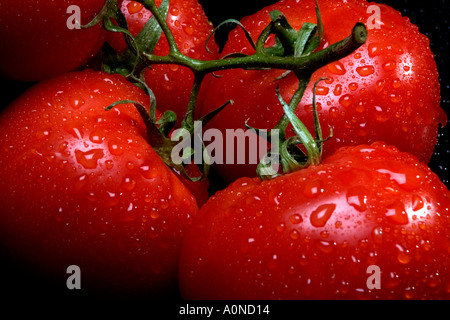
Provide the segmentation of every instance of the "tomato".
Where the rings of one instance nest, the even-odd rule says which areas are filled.
[[[99,13],[105,1],[101,0],[60,0],[51,2],[39,0],[30,2],[13,0],[5,0],[0,3],[0,40],[2,47],[0,54],[0,76],[21,81],[38,81],[62,74],[76,69],[87,63],[93,56],[99,52],[103,44],[105,33],[100,25],[87,29],[71,29],[67,26],[74,23],[72,18],[77,11],[68,10],[70,6],[76,6],[80,9],[81,24],[85,24],[91,21],[97,13]]]
[[[241,178],[211,198],[198,214],[183,241],[180,259],[180,283],[182,295],[185,299],[285,299],[450,299],[450,192],[433,172],[415,157],[383,143],[374,144],[342,148],[318,165],[270,180],[262,181],[258,178]]]
[[[314,74],[296,113],[311,131],[313,127],[312,103],[313,85],[320,77],[329,79],[320,83],[317,90],[317,101],[321,122],[324,129],[324,137],[328,136],[330,125],[333,129],[334,136],[324,147],[324,157],[330,155],[340,147],[382,141],[415,155],[423,162],[428,163],[432,155],[437,139],[439,124],[446,124],[447,118],[440,106],[440,88],[438,71],[426,36],[420,33],[417,27],[395,10],[387,5],[370,3],[380,9],[381,25],[374,25],[373,14],[368,13],[369,2],[358,0],[341,2],[324,0],[319,2],[325,31],[323,48],[347,37],[356,22],[364,22],[370,31],[367,43],[350,56],[320,69]],[[217,128],[223,133],[228,129],[245,128],[246,120],[251,127],[271,130],[282,116],[282,108],[275,91],[279,85],[284,100],[289,101],[298,86],[297,78],[292,73],[280,80],[275,80],[284,74],[283,70],[254,71],[241,69],[217,72],[221,77],[213,78],[206,84],[207,88],[202,109],[203,114],[215,109],[226,101],[233,100],[234,104],[224,110],[209,124],[209,128]],[[284,13],[292,26],[298,31],[304,22],[316,23],[315,2],[311,0],[299,1],[288,0],[279,2],[243,19],[242,23],[255,39],[270,20],[269,12],[276,9]],[[243,176],[256,176],[255,165],[228,164],[215,166],[220,174],[229,182]],[[240,27],[231,33],[221,56],[235,52],[254,53]],[[248,152],[248,148],[243,147],[236,152]]]
[[[191,58],[205,60],[218,59],[218,47],[212,38],[208,45],[212,53],[208,53],[205,46],[206,40],[213,31],[213,26],[208,20],[201,6],[197,0],[170,0],[166,21],[181,52]],[[145,71],[145,77],[146,83],[154,92],[159,110],[163,111],[170,110],[176,112],[180,121],[182,119],[187,108],[194,79],[193,73],[186,67],[175,65],[155,65]],[[140,32],[143,27],[152,16],[151,12],[143,7],[139,2],[124,0],[121,4],[121,9],[128,23],[130,32],[135,36]],[[165,56],[170,52],[166,37],[163,33],[154,51],[155,55]],[[118,51],[123,51],[126,47],[123,36],[111,33],[108,42]],[[156,5],[160,6],[163,0],[157,0]]]
[[[198,208],[195,198],[174,172],[166,166],[147,141],[147,132],[142,118],[132,103],[119,105],[110,111],[105,111],[106,107],[114,102],[129,99],[148,106],[149,99],[142,90],[128,82],[122,76],[86,70],[72,73],[39,83],[13,102],[0,116],[0,148],[2,155],[0,159],[0,243],[14,259],[30,265],[31,270],[37,264],[42,275],[65,284],[66,270],[70,265],[80,266],[83,292],[107,296],[111,294],[145,294],[161,296],[177,283],[177,265],[180,242]]]

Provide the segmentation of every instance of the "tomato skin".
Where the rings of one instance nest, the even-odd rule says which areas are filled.
[[[105,294],[161,294],[176,284],[178,254],[181,240],[198,208],[196,200],[174,172],[166,166],[147,142],[144,122],[133,105],[119,105],[110,111],[105,111],[105,107],[118,100],[131,99],[148,106],[149,100],[142,90],[131,84],[121,76],[91,71],[75,72],[40,83],[21,96],[2,113],[0,119],[0,194],[2,206],[0,212],[0,243],[16,258],[32,266],[37,264],[44,274],[66,276],[66,267],[74,264],[80,266],[84,292]]]
[[[450,192],[430,169],[412,156],[380,143],[365,145],[340,149],[321,164],[267,181],[261,181],[257,178],[241,178],[211,198],[200,211],[183,241],[180,262],[180,285],[183,299],[262,299],[448,299],[450,282]],[[368,277],[367,268],[374,265],[381,269],[381,289],[368,290],[367,283]]]
[[[171,0],[166,21],[173,34],[178,47],[183,54],[193,59],[210,60],[217,59],[219,49],[213,37],[208,45],[211,53],[206,50],[205,43],[208,37],[213,31],[213,26],[208,20],[198,0]],[[145,76],[146,82],[155,93],[158,109],[162,111],[170,110],[176,112],[180,121],[185,114],[194,80],[194,75],[188,68],[176,65],[155,65],[146,70]],[[121,9],[127,20],[130,32],[136,36],[152,16],[151,12],[135,1],[124,0],[121,4]],[[122,51],[127,48],[122,35],[110,34],[108,40],[116,50]],[[170,52],[166,37],[163,33],[154,51],[156,55],[165,56]],[[160,6],[162,0],[157,0],[155,5]]]
[[[51,4],[47,1],[38,0],[29,2],[12,0],[5,0],[0,3],[0,40],[3,49],[0,53],[0,76],[21,81],[38,81],[72,71],[84,65],[100,51],[105,39],[105,32],[100,24],[89,29],[75,30],[67,28],[67,20],[71,17],[71,13],[67,13],[68,6],[77,5],[81,11],[81,23],[85,24],[91,21],[101,9],[105,0],[63,0],[53,1]]]
[[[439,124],[445,125],[448,119],[440,106],[440,88],[437,67],[426,36],[420,33],[417,27],[395,10],[383,4],[369,3],[380,7],[382,24],[381,29],[369,29],[367,43],[350,56],[320,69],[314,74],[296,113],[313,133],[312,93],[314,82],[323,77],[330,79],[319,84],[317,95],[318,110],[325,138],[329,132],[329,125],[333,128],[334,137],[324,146],[324,157],[328,156],[341,147],[383,141],[415,155],[426,164],[430,161],[437,139]],[[211,78],[207,85],[202,114],[207,113],[230,99],[234,101],[234,105],[224,109],[208,126],[220,130],[244,128],[247,120],[251,127],[271,130],[282,116],[282,107],[276,95],[276,86],[280,87],[284,100],[289,101],[298,85],[296,77],[292,74],[281,80],[275,81],[284,71],[272,70],[263,72],[250,70],[218,71],[222,78]],[[367,23],[371,15],[367,13],[369,2],[358,0],[340,2],[324,0],[319,2],[325,29],[325,47],[347,37],[356,22]],[[269,11],[277,9],[284,13],[293,27],[298,30],[304,22],[316,22],[314,1],[303,1],[299,4],[295,1],[286,0],[268,7],[241,21],[255,39],[270,20]],[[256,176],[255,165],[226,165],[217,165],[219,173],[229,182],[243,176]],[[240,27],[231,33],[222,55],[236,52],[253,53]],[[289,130],[288,136],[294,134]]]

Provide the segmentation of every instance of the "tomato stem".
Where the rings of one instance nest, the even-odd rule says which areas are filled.
[[[316,139],[309,133],[294,113],[304,94],[313,73],[325,65],[343,58],[350,54],[365,43],[367,39],[367,30],[364,24],[357,23],[348,37],[321,50],[317,50],[323,38],[323,26],[319,8],[316,0],[317,24],[305,23],[299,32],[294,30],[280,11],[271,12],[271,22],[260,35],[255,45],[250,34],[240,22],[234,22],[245,30],[247,38],[255,51],[252,55],[245,55],[240,53],[230,54],[219,60],[200,60],[191,58],[183,54],[178,47],[174,37],[166,21],[169,0],[164,0],[158,9],[154,0],[136,0],[151,12],[159,27],[155,27],[156,23],[149,21],[145,33],[145,37],[139,35],[134,38],[129,33],[127,24],[119,13],[115,12],[118,7],[117,0],[108,0],[108,3],[115,2],[115,6],[110,4],[114,17],[120,17],[121,24],[116,31],[124,33],[131,51],[137,55],[135,64],[131,69],[131,79],[137,79],[133,74],[141,71],[146,67],[157,64],[175,64],[189,68],[194,73],[195,79],[185,115],[180,127],[193,135],[195,130],[194,113],[201,85],[207,74],[222,70],[242,68],[256,70],[278,69],[293,72],[299,80],[299,86],[288,104],[282,98],[278,91],[279,99],[283,106],[284,114],[274,129],[280,130],[279,139],[284,153],[293,151],[295,142],[301,141],[307,151],[307,156],[299,152],[287,158],[283,165],[283,171],[291,171],[306,165],[319,163],[323,140],[317,115],[317,111],[314,105],[316,133]],[[170,154],[170,146],[165,135],[173,122],[172,114],[157,123],[164,129],[158,131],[155,121],[152,117],[148,117],[149,134],[163,135],[163,138],[149,138],[150,142],[160,155],[165,160]],[[155,55],[153,52],[155,45],[146,43],[147,34],[154,29],[156,40],[163,32],[167,40],[170,50],[168,55],[164,56]],[[128,59],[121,57],[111,60],[120,66],[113,66],[111,70],[130,70]],[[286,139],[286,129],[289,123],[293,124],[298,139]],[[266,49],[266,40],[272,34],[276,36],[277,42],[275,46]],[[125,67],[121,67],[119,62],[128,63]],[[165,161],[169,166],[171,161]],[[298,159],[302,160],[298,166]],[[105,17],[104,21],[111,20]],[[142,85],[142,81],[137,81]]]

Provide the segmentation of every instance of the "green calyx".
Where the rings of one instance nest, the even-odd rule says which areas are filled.
[[[122,74],[149,94],[151,102],[149,111],[143,106],[133,101],[120,101],[106,108],[110,109],[121,103],[134,103],[147,125],[148,141],[165,163],[194,181],[206,178],[209,171],[208,161],[203,161],[200,177],[188,177],[183,164],[175,164],[171,158],[172,151],[178,142],[171,135],[177,122],[176,114],[170,111],[163,114],[161,118],[156,119],[156,99],[151,89],[146,84],[143,76],[145,69],[157,64],[173,64],[187,67],[194,73],[195,79],[188,105],[179,132],[187,133],[195,139],[196,131],[194,115],[201,84],[207,74],[226,69],[238,69],[265,70],[272,69],[287,70],[283,76],[293,72],[299,81],[298,88],[289,102],[284,101],[279,91],[277,93],[285,113],[274,129],[278,131],[280,161],[283,173],[295,171],[307,166],[320,163],[323,139],[314,99],[313,106],[315,125],[315,137],[310,133],[294,113],[301,100],[313,73],[320,68],[332,62],[339,60],[348,55],[364,44],[367,38],[367,30],[363,23],[357,23],[348,37],[319,51],[318,49],[323,39],[324,29],[317,0],[316,5],[317,23],[304,23],[299,32],[292,27],[280,11],[271,11],[271,21],[254,42],[250,34],[240,22],[235,20],[228,20],[217,26],[206,42],[205,47],[209,52],[208,42],[213,35],[223,24],[234,23],[243,29],[248,40],[255,52],[251,56],[240,53],[230,54],[218,60],[203,60],[193,59],[182,54],[177,45],[166,20],[170,4],[168,0],[163,0],[158,9],[154,0],[136,0],[152,13],[152,17],[135,38],[129,31],[126,20],[118,5],[117,0],[106,0],[105,5],[100,13],[86,28],[103,21],[104,28],[110,31],[123,33],[128,47],[123,53],[117,53],[108,43],[104,47],[102,59],[104,71]],[[156,56],[153,52],[162,34],[166,36],[170,51],[166,56]],[[258,175],[264,179],[270,178],[277,174],[266,175],[269,152],[258,167]],[[232,101],[224,101],[223,106],[200,119],[204,125]],[[286,130],[289,124],[293,126],[296,136],[286,140]],[[266,47],[267,38],[275,34],[275,44],[271,47]],[[182,155],[186,160],[195,158],[195,150]],[[202,157],[208,158],[203,145]]]

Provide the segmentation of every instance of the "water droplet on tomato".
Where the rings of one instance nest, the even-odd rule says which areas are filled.
[[[130,14],[135,14],[141,11],[144,7],[144,5],[138,2],[134,1],[130,1],[127,5],[127,9]]]
[[[299,239],[300,235],[299,231],[295,229],[293,229],[289,234],[290,238],[294,240],[295,240]]]
[[[125,191],[130,191],[134,190],[135,186],[136,186],[136,182],[133,178],[127,177],[125,177],[121,185],[122,189],[127,190]]]
[[[412,208],[414,212],[421,210],[424,206],[424,202],[422,198],[421,197],[417,195],[413,195],[412,204]]]
[[[329,220],[333,213],[336,208],[336,204],[326,204],[319,206],[316,210],[311,213],[310,218],[311,225],[315,227],[321,227],[325,226],[328,220]]]
[[[359,87],[358,83],[350,83],[349,86],[348,86],[351,91],[356,91],[358,88]]]
[[[353,103],[353,97],[350,95],[344,95],[339,99],[339,103],[345,108],[346,108],[350,107]]]
[[[123,154],[125,150],[125,148],[123,144],[121,142],[117,141],[111,141],[108,143],[108,147],[111,154],[114,155],[118,156]]]
[[[378,226],[379,227],[375,227],[372,231],[372,238],[375,244],[380,244],[382,243],[383,235],[383,228]]]
[[[69,104],[70,102],[70,106],[74,109],[78,109],[85,104],[85,101],[81,98],[71,98]]]
[[[386,81],[384,80],[379,80],[376,85],[376,90],[377,94],[379,94],[384,90]]]
[[[294,214],[290,216],[289,219],[290,220],[292,224],[296,225],[302,223],[303,221],[303,220],[300,214]]]
[[[78,163],[79,163],[86,169],[96,169],[98,164],[98,160],[99,160],[104,157],[104,153],[102,149],[94,149],[86,151],[85,152],[77,149],[76,151],[75,149],[75,155]]]
[[[374,66],[369,65],[367,66],[362,66],[357,68],[356,70],[359,75],[363,77],[366,77],[371,75],[375,73],[375,70]]]
[[[387,211],[385,214],[386,218],[391,222],[397,225],[405,225],[409,223],[409,218],[405,210],[404,203],[399,200],[395,201],[392,205],[388,206]]]
[[[392,71],[396,69],[396,62],[392,61],[390,61],[383,64],[383,69],[386,71]]]
[[[412,256],[409,251],[402,247],[401,245],[397,244],[396,247],[398,251],[397,254],[397,260],[402,264],[407,264],[411,262],[412,258]]]
[[[114,207],[118,205],[120,201],[120,199],[116,193],[115,192],[111,192],[107,191],[107,196],[105,202],[104,200],[104,204],[108,207]]]
[[[389,120],[390,118],[389,113],[381,107],[379,106],[375,106],[375,120],[378,122],[383,123]]]
[[[276,228],[279,233],[280,231],[280,233],[284,231],[286,227],[284,223],[279,223],[281,224],[278,224]]]
[[[316,242],[316,247],[322,252],[326,254],[329,254],[333,252],[334,248],[334,246],[332,242],[322,240]]]
[[[334,93],[335,96],[340,96],[342,93],[342,85],[338,84],[337,84],[335,88],[333,93]]]
[[[367,210],[368,191],[365,187],[359,186],[358,187],[354,187],[350,189],[347,193],[346,198],[347,196],[347,203],[352,206],[357,210],[361,212],[363,212]]]
[[[93,130],[90,134],[90,141],[96,144],[101,144],[106,138],[102,133],[94,131]]]
[[[324,191],[323,187],[323,183],[321,180],[317,179],[315,180],[309,180],[305,185],[303,188],[302,192],[305,197],[312,198],[316,197]]]
[[[337,75],[344,75],[346,72],[346,70],[344,66],[340,61],[335,61],[337,62],[333,62],[327,65],[328,70],[333,73]]]
[[[180,10],[178,8],[174,7],[175,8],[171,8],[170,13],[171,15],[175,17],[179,15],[180,14]]]

